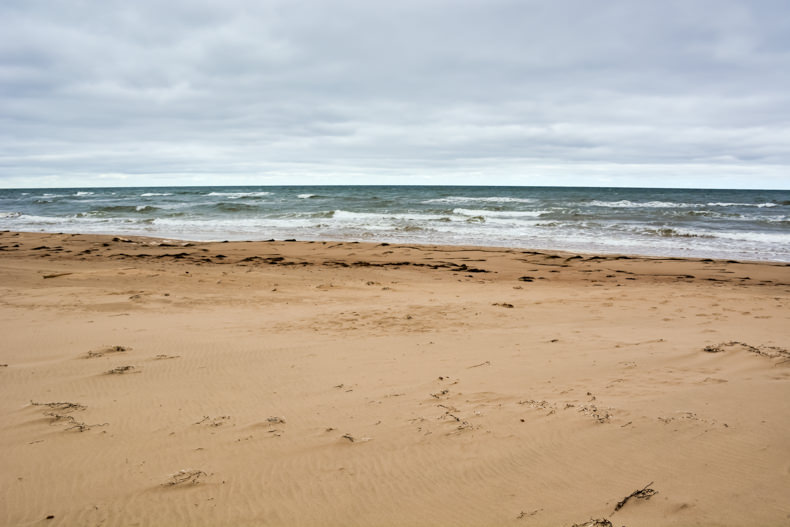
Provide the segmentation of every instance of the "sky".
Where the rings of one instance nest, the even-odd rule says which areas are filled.
[[[124,186],[328,184],[549,185],[790,189],[790,3],[785,0],[544,0],[420,0],[378,1],[292,0],[158,1],[2,0],[0,14],[0,188]]]

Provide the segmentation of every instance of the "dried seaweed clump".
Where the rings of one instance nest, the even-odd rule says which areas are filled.
[[[167,481],[161,485],[168,487],[191,485],[198,485],[201,477],[207,477],[206,473],[200,470],[194,469],[182,469],[169,477],[168,481]]]
[[[122,353],[130,350],[131,348],[119,345],[113,345],[115,346],[110,346],[97,350],[92,350],[87,353],[86,358],[96,358],[101,357],[108,354],[117,353]]]
[[[710,353],[718,353],[726,351],[729,348],[740,348],[748,352],[768,358],[775,359],[783,359],[783,362],[790,361],[790,351],[781,347],[764,345],[754,346],[747,343],[736,341],[731,341],[713,345],[704,346],[703,351]]]
[[[66,402],[54,402],[40,403],[31,401],[31,405],[36,406],[45,406],[53,410],[57,410],[64,413],[68,413],[74,411],[78,411],[85,410],[87,407],[84,405],[78,403]]]
[[[654,483],[651,482],[641,489],[636,490],[618,502],[614,509],[613,513],[621,509],[631,498],[649,500],[653,496],[657,494],[657,491],[649,487]]]
[[[578,524],[573,524],[573,527],[613,527],[613,524],[608,520],[604,518],[598,519],[591,519],[586,522]]]
[[[104,372],[109,375],[116,375],[130,373],[139,373],[139,371],[134,371],[136,367],[127,365],[128,366],[120,366]]]

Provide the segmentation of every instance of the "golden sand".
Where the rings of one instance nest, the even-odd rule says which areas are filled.
[[[790,268],[787,264],[564,254],[511,249],[310,242],[189,243],[148,238],[0,232],[0,330],[0,525],[141,525],[512,526],[633,525],[786,525],[790,520]]]

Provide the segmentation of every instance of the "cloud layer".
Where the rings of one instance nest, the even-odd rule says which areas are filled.
[[[0,4],[0,183],[4,187],[184,184],[544,184],[790,188],[790,6],[784,1],[703,0],[655,2],[563,0],[559,1],[403,1],[396,3],[352,1],[200,1],[74,2],[9,0]]]

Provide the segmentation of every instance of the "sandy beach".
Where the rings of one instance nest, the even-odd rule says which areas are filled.
[[[289,241],[204,243],[134,237],[0,232],[0,329],[0,525],[118,525],[539,526],[789,525],[790,516],[790,264],[560,253],[516,249]]]

